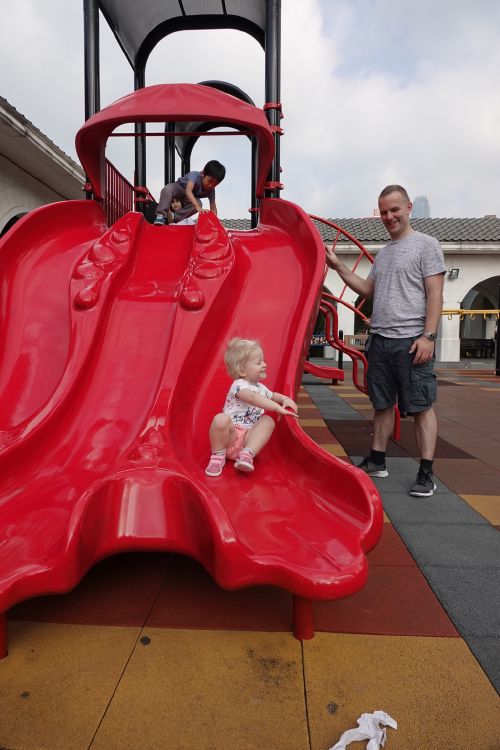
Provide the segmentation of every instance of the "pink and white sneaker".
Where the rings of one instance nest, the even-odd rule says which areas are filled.
[[[205,471],[206,475],[214,477],[221,475],[226,461],[224,454],[212,453],[209,463]]]
[[[234,465],[235,469],[244,472],[250,472],[254,471],[254,467],[253,458],[252,454],[248,451],[242,450],[239,455]]]

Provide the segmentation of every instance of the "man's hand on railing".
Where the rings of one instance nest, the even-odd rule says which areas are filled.
[[[334,270],[338,270],[341,265],[341,261],[340,260],[335,253],[332,248],[326,246],[326,261],[328,266]]]

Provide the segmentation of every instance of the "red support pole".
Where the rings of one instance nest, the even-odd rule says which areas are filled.
[[[7,649],[7,619],[5,611],[4,613],[0,613],[0,660],[6,657],[8,652]]]
[[[312,600],[293,595],[293,602],[294,636],[300,640],[308,640],[314,638],[313,607]]]

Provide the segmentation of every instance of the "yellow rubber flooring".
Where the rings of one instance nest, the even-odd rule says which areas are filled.
[[[300,643],[290,633],[72,625],[14,621],[9,623],[9,656],[0,661],[0,750],[328,750],[362,713],[383,709],[398,721],[398,730],[389,729],[385,750],[500,750],[500,698],[464,641],[458,637],[427,637],[316,632],[314,639]],[[500,523],[498,495],[462,495],[464,499],[493,524]],[[343,448],[332,435],[321,447],[335,455],[346,456]],[[300,422],[305,429],[318,430],[323,421],[307,417]],[[300,409],[315,409],[306,391],[300,390]],[[367,743],[354,743],[349,750],[364,750]]]
[[[14,623],[10,629],[10,655],[0,663],[0,742],[3,750],[258,750],[328,750],[364,711],[384,710],[398,721],[398,730],[388,729],[387,750],[497,750],[500,736],[500,704],[498,696],[463,641],[458,638],[426,638],[320,633],[302,644],[287,633],[270,633],[126,628],[58,625],[43,623]]]

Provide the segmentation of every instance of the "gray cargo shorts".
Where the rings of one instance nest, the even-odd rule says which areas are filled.
[[[437,398],[437,385],[434,370],[434,359],[421,365],[413,365],[414,353],[409,353],[412,344],[418,337],[399,339],[386,338],[373,333],[367,341],[365,352],[368,362],[367,382],[369,396],[375,410],[383,410],[398,404],[400,411],[413,414],[429,410]]]

